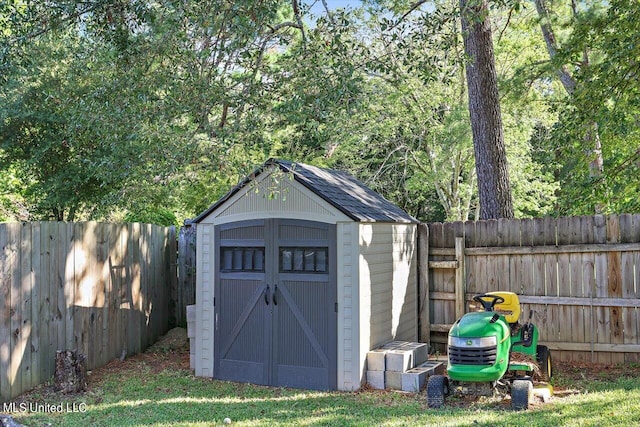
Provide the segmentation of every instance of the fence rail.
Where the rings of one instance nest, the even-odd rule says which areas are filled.
[[[53,374],[55,350],[75,349],[87,355],[87,369],[97,368],[116,358],[143,350],[167,330],[171,295],[175,292],[176,244],[175,229],[142,224],[125,224],[37,222],[33,223],[0,223],[0,400],[5,401],[51,378]]]
[[[421,300],[431,302],[421,306],[421,329],[423,340],[427,336],[444,350],[445,334],[458,316],[471,309],[471,298],[474,294],[499,290],[519,293],[524,315],[534,312],[533,320],[540,327],[541,339],[554,351],[554,358],[561,360],[591,361],[610,364],[640,361],[640,215],[611,215],[586,217],[488,221],[429,224],[428,230],[422,226],[420,239],[428,241],[428,257],[422,257],[421,268],[429,273],[422,275]]]

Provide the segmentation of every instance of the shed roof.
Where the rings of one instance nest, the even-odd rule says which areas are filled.
[[[195,223],[199,222],[218,208],[249,183],[272,166],[277,166],[284,172],[292,174],[295,180],[329,203],[334,207],[355,221],[374,222],[389,222],[418,223],[416,219],[347,173],[342,171],[321,168],[305,164],[276,159],[269,159],[251,175],[247,177],[220,199],[194,219]]]

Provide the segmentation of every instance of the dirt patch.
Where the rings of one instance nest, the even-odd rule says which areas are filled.
[[[186,329],[182,328],[175,328],[171,330],[143,353],[138,354],[128,357],[124,360],[114,359],[106,365],[89,372],[89,388],[100,383],[105,376],[124,374],[128,371],[138,369],[142,366],[154,373],[158,373],[167,370],[189,370],[189,346]]]
[[[75,394],[64,394],[56,392],[52,384],[48,383],[41,384],[30,391],[19,396],[12,401],[19,405],[23,402],[43,402],[53,400],[70,401],[81,397],[94,395],[99,389],[106,376],[124,376],[130,373],[139,371],[143,368],[152,373],[157,373],[167,370],[189,370],[189,347],[186,330],[182,328],[174,328],[143,353],[133,355],[122,360],[115,359],[103,366],[88,372],[88,386],[86,392]]]
[[[619,365],[609,365],[585,362],[570,361],[572,362],[554,362],[554,372],[560,381],[562,386],[566,382],[572,382],[579,383],[585,381],[610,381],[618,379],[622,377],[640,377],[640,364],[635,363],[631,363]]]

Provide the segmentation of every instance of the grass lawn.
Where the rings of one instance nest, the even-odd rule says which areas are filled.
[[[450,426],[618,426],[640,425],[640,366],[609,367],[563,364],[556,367],[554,383],[558,393],[550,401],[523,412],[509,410],[509,401],[496,398],[474,399],[450,398],[442,410],[427,409],[424,393],[416,394],[366,390],[358,392],[321,392],[265,387],[196,378],[188,368],[188,355],[184,350],[141,354],[123,361],[114,361],[90,374],[89,390],[82,395],[62,396],[53,392],[50,386],[45,385],[15,400],[17,409],[41,404],[40,410],[10,413],[15,420],[29,426],[202,426],[223,425],[224,418],[230,418],[234,426],[325,426],[400,426],[427,425]],[[53,413],[51,408],[62,409],[63,413]]]

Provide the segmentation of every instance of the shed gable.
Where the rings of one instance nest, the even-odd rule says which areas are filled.
[[[202,219],[203,222],[225,222],[232,220],[251,219],[259,216],[266,217],[279,217],[288,216],[292,218],[304,218],[333,223],[350,219],[317,195],[288,175],[282,175],[272,167],[268,172],[262,174],[243,187],[225,202],[212,211],[207,217]]]
[[[294,213],[308,213],[314,217],[308,219],[322,222],[335,223],[337,218],[361,222],[417,223],[417,220],[353,177],[342,171],[318,168],[313,166],[281,160],[270,159],[262,167],[257,169],[218,201],[195,218],[192,222],[212,222],[214,218],[228,217],[241,219],[256,218],[251,213],[262,212],[270,216],[277,212],[286,212],[291,218],[295,217]],[[262,200],[255,198],[251,200],[251,191],[261,196]],[[240,201],[240,196],[250,197],[250,200]],[[297,197],[302,193],[307,197]],[[235,207],[230,206],[239,202]],[[271,176],[268,181],[266,176]]]

